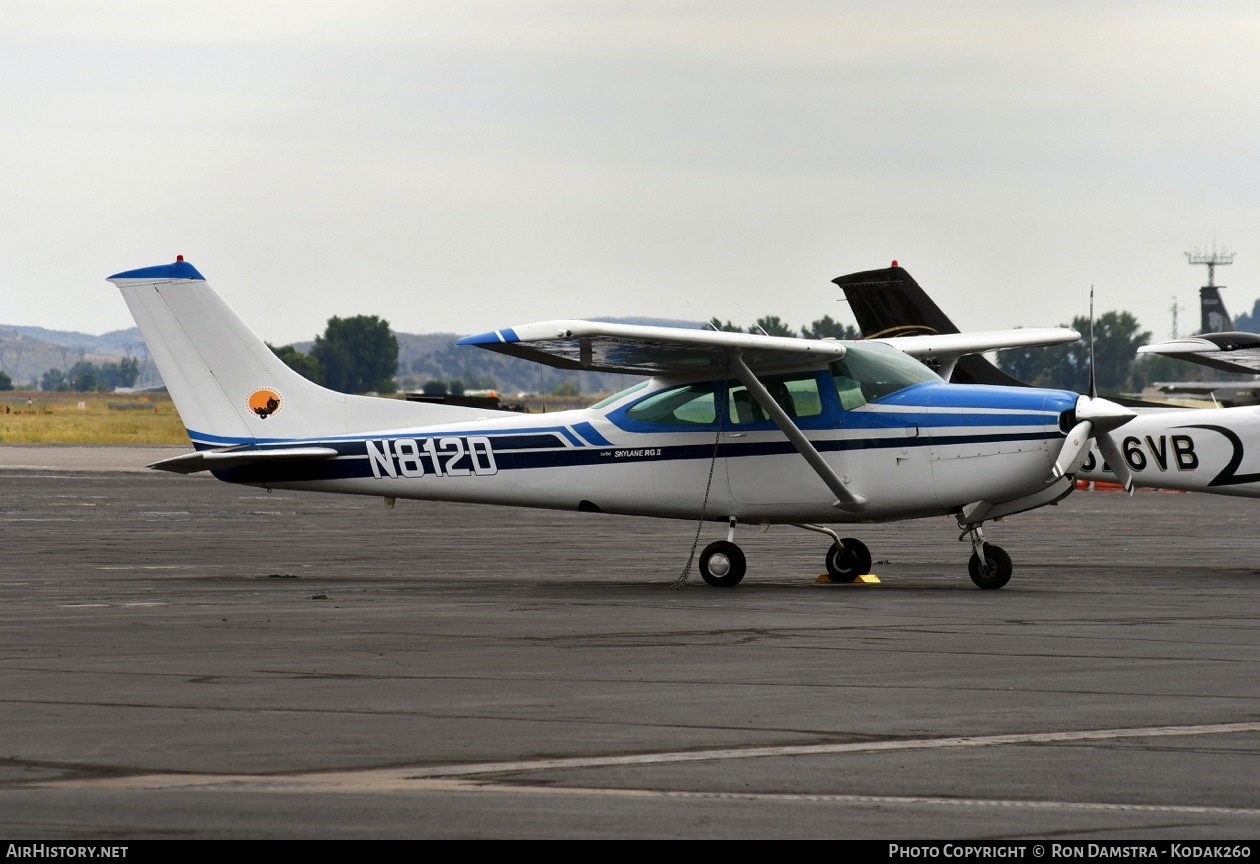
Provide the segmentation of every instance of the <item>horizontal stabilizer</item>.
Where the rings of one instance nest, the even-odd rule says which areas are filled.
[[[1008,330],[892,337],[871,340],[883,342],[921,360],[936,360],[1009,348],[1047,346],[1073,342],[1080,339],[1080,333],[1070,328],[1055,327],[1051,328],[1020,328]]]
[[[146,467],[185,474],[241,466],[285,462],[331,459],[339,454],[336,449],[324,447],[292,447],[290,448],[258,449],[227,448],[219,450],[206,450],[158,461]]]

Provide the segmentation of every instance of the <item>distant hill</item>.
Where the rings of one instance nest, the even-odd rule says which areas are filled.
[[[82,349],[91,354],[126,356],[128,348],[134,356],[143,344],[143,339],[137,327],[115,331],[96,336],[77,332],[50,330],[42,327],[26,326],[0,325],[0,339],[11,334],[19,334],[27,338],[76,349]]]
[[[627,375],[563,371],[476,348],[455,346],[460,333],[412,334],[395,332],[400,348],[398,371],[400,390],[419,390],[427,380],[462,381],[467,389],[495,388],[506,395],[521,393],[550,393],[563,381],[573,381],[584,394],[612,392],[630,385],[638,378]],[[160,386],[161,380],[148,356],[147,349],[137,327],[96,336],[77,332],[52,330],[39,327],[0,325],[0,370],[8,374],[19,388],[35,387],[48,369],[67,370],[82,359],[100,365],[131,356],[141,360],[140,387]],[[701,322],[642,317],[594,319],[604,322],[695,329],[702,328]],[[298,351],[309,352],[314,341],[294,343]]]
[[[150,386],[160,381],[147,359],[147,349],[137,328],[111,332],[99,336],[69,331],[57,331],[40,327],[0,325],[0,370],[8,374],[18,388],[36,388],[44,373],[50,369],[66,371],[82,360],[99,365],[113,363],[130,356],[142,359],[139,386]]]

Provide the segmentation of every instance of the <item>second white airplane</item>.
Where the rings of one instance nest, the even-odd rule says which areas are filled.
[[[1218,409],[1135,407],[1135,416],[1108,442],[1098,442],[1074,469],[1079,479],[1122,483],[1127,489],[1136,486],[1205,492],[1246,497],[1260,497],[1260,405]],[[957,328],[902,267],[893,267],[843,276],[834,281],[843,289],[864,334],[904,333],[937,334],[958,333]],[[956,367],[966,381],[999,385],[1021,384],[979,356],[963,357]],[[1140,353],[1192,354],[1222,350],[1220,345],[1194,337],[1182,341],[1139,349]]]

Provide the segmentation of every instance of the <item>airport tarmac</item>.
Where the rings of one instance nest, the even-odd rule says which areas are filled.
[[[710,589],[695,574],[682,590],[668,590],[688,559],[695,523],[400,501],[267,491],[225,485],[210,478],[134,470],[169,451],[0,447],[0,838],[51,841],[144,838],[857,838],[918,839],[1247,840],[1260,834],[1260,501],[1187,494],[1078,492],[1061,504],[990,526],[988,536],[1013,556],[1016,574],[1003,591],[978,591],[965,574],[969,550],[949,518],[847,529],[872,547],[880,585],[820,585],[824,539],[794,528],[741,531],[750,574],[737,589]],[[724,536],[724,525],[707,526],[700,543]]]

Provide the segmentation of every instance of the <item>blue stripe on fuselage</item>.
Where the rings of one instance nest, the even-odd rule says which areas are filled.
[[[583,438],[589,443],[599,446],[612,446],[612,443],[609,441],[595,429],[591,423],[587,422],[573,424],[573,429]]]

